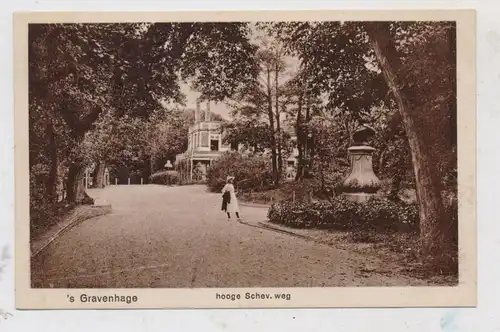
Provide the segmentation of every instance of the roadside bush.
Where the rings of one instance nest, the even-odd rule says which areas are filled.
[[[271,222],[295,228],[325,228],[341,230],[360,230],[401,231],[416,231],[418,228],[418,207],[414,204],[400,203],[396,203],[383,198],[374,197],[366,202],[359,203],[348,200],[342,196],[338,196],[329,201],[309,202],[281,202],[272,205],[268,212],[268,217]]]
[[[269,160],[260,156],[248,156],[242,155],[236,152],[226,152],[208,169],[206,176],[206,184],[210,192],[220,192],[225,184],[227,176],[231,175],[235,177],[235,186],[237,190],[241,192],[258,191],[269,189],[272,185],[272,169]]]
[[[36,164],[30,170],[30,235],[32,239],[52,225],[57,221],[58,211],[59,205],[62,203],[58,203],[56,199],[52,200],[49,199],[50,196],[46,185],[49,171],[47,166],[40,164]]]
[[[156,184],[167,185],[172,185],[177,184],[179,183],[179,179],[178,172],[176,171],[162,171],[164,172],[159,172],[155,173],[150,176],[150,183]]]
[[[241,193],[240,198],[244,201],[265,204],[269,204],[274,202],[287,201],[291,201],[294,199],[298,201],[310,200],[311,198],[315,198],[320,191],[316,180],[305,179],[304,180],[287,182],[283,183],[279,188],[275,188],[263,191]]]

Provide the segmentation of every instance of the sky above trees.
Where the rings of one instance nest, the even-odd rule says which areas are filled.
[[[190,87],[190,83],[183,83],[180,85],[181,91],[186,97],[186,107],[194,109],[196,108],[196,102],[200,95],[200,93]],[[250,41],[254,44],[263,47],[266,42],[269,42],[269,37],[262,31],[257,29],[256,24],[250,23],[251,29]],[[282,79],[287,80],[293,77],[298,72],[299,62],[298,58],[290,56],[285,56],[286,67],[287,73],[282,75]],[[221,115],[225,119],[230,120],[232,119],[231,112],[231,107],[228,106],[226,102],[217,103],[211,102],[211,112]],[[204,110],[206,104],[200,105]]]

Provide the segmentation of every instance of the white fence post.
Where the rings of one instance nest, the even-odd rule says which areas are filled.
[[[128,179],[128,185],[130,185],[130,176]]]

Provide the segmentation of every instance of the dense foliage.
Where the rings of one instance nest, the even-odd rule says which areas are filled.
[[[35,223],[51,218],[51,210],[62,201],[69,204],[91,202],[85,192],[82,179],[86,169],[92,168],[96,186],[101,187],[105,167],[110,168],[113,175],[128,173],[158,183],[171,181],[162,171],[165,164],[187,148],[187,128],[192,122],[192,111],[182,107],[181,80],[189,81],[202,100],[227,101],[235,121],[223,125],[226,143],[238,144],[246,150],[244,155],[228,153],[211,166],[206,177],[209,190],[220,191],[228,175],[236,176],[236,190],[246,193],[292,187],[282,184],[290,153],[297,153],[296,182],[299,189],[305,181],[314,181],[313,197],[332,198],[350,167],[347,149],[352,143],[352,133],[360,124],[369,124],[377,133],[369,144],[377,149],[373,158],[375,171],[384,184],[389,200],[374,200],[369,208],[362,204],[355,206],[338,198],[329,203],[301,203],[296,206],[285,206],[295,211],[288,223],[311,225],[348,222],[349,213],[357,225],[401,225],[403,215],[411,225],[419,224],[423,252],[436,256],[449,251],[455,235],[457,207],[448,208],[444,195],[456,203],[457,190],[456,77],[456,25],[452,22],[261,22],[254,26],[246,23],[62,24],[29,25],[30,168],[31,212]],[[415,191],[418,198],[418,223],[400,200],[400,193]],[[176,167],[181,185],[191,181],[187,165],[181,162]],[[275,205],[273,215],[277,221],[284,210]],[[252,30],[261,36],[255,40],[249,37]],[[202,174],[195,168],[194,179],[199,180]]]
[[[289,95],[287,111],[294,120],[299,162],[297,180],[306,177],[320,177],[345,166],[346,152],[353,130],[359,125],[368,124],[376,130],[376,137],[370,144],[377,148],[374,160],[376,173],[386,183],[390,184],[389,195],[392,200],[398,200],[400,193],[410,188],[415,190],[418,198],[422,252],[423,256],[442,257],[438,265],[454,264],[448,259],[457,253],[452,243],[451,222],[442,199],[443,192],[456,197],[457,193],[456,178],[456,25],[451,22],[262,22],[257,26],[280,44],[285,54],[296,58],[300,63],[294,77],[286,86],[287,92],[279,95]],[[322,123],[330,137],[314,131],[314,124]],[[337,140],[337,144],[324,144],[326,137],[331,142]],[[334,121],[327,121],[327,114],[334,116]]]
[[[268,216],[271,222],[297,228],[328,228],[341,230],[364,229],[373,229],[383,231],[390,231],[413,230],[418,229],[418,207],[414,204],[398,203],[382,198],[374,198],[362,203],[357,203],[340,196],[328,201],[304,202],[282,202],[275,204],[269,209]]]
[[[55,211],[58,205],[69,205],[92,202],[85,191],[83,179],[87,169],[93,169],[94,182],[100,188],[103,184],[104,171],[107,166],[114,177],[125,172],[147,180],[150,174],[162,168],[165,162],[185,149],[187,127],[190,123],[191,112],[182,108],[184,97],[180,89],[181,80],[189,82],[201,95],[201,99],[221,101],[233,94],[236,89],[254,78],[258,70],[254,57],[256,46],[250,43],[248,23],[189,23],[56,24],[30,24],[29,31],[29,108],[31,214],[33,224],[51,222],[50,214],[43,214],[40,209]]]
[[[307,199],[284,199],[273,204],[268,211],[269,222],[294,228],[311,228],[337,230],[349,232],[359,238],[368,238],[371,233],[387,234],[398,232],[409,233],[418,236],[420,226],[418,205],[414,203],[406,203],[402,201],[392,201],[386,198],[374,196],[365,202],[360,203],[349,200],[342,196],[338,196],[329,200],[312,201]],[[451,201],[445,206],[446,214],[450,221],[450,226],[449,230],[452,243],[456,246],[458,245],[458,218],[456,201]]]
[[[217,192],[221,191],[226,182],[227,176],[235,176],[234,184],[237,191],[243,192],[248,191],[260,191],[268,189],[273,185],[273,179],[272,170],[268,159],[258,156],[248,156],[233,152],[229,152],[222,155],[208,170],[206,183],[210,191]]]
[[[154,184],[169,185],[174,185],[179,184],[179,175],[177,171],[162,171],[164,172],[159,172],[155,173],[150,176],[150,183]]]

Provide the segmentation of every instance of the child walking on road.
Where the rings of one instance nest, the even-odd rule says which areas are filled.
[[[223,195],[223,199],[222,210],[226,212],[228,217],[229,222],[231,219],[231,213],[235,214],[238,221],[241,221],[239,213],[240,213],[239,208],[238,201],[235,193],[235,189],[233,184],[234,180],[234,176],[228,176],[226,183],[222,190]]]

